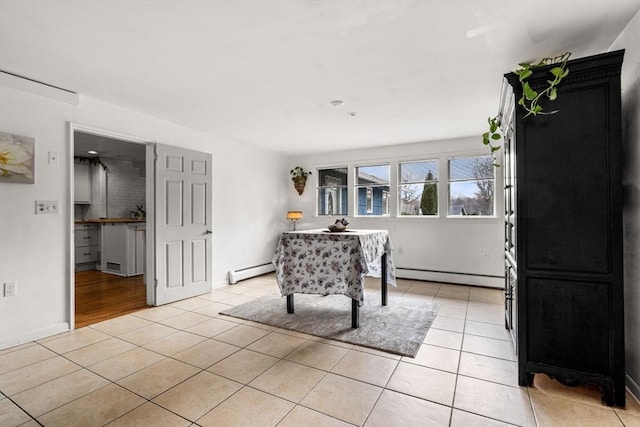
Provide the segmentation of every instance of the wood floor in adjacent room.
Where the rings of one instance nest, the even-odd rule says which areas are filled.
[[[123,277],[94,270],[75,272],[75,324],[78,328],[134,312],[147,307],[146,300],[146,288],[143,282],[143,275],[128,277]]]

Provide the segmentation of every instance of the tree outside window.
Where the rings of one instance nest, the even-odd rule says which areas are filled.
[[[399,163],[399,182],[398,187],[399,209],[400,215],[407,216],[438,216],[438,160],[425,160],[423,161],[416,161]]]
[[[494,216],[494,190],[495,184],[493,160],[491,156],[476,156],[470,157],[453,158],[449,160],[449,216],[463,215]]]

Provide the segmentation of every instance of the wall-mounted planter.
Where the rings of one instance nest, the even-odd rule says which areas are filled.
[[[297,191],[299,195],[302,195],[305,187],[307,178],[312,173],[309,171],[305,171],[301,166],[296,166],[295,168],[291,169],[290,174],[294,183],[294,187]]]
[[[293,177],[292,179],[294,183],[294,187],[300,196],[303,192],[305,188],[307,178],[303,176]]]

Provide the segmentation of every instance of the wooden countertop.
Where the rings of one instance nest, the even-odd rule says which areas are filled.
[[[97,219],[90,219],[82,221],[75,221],[75,224],[86,224],[97,223],[101,224],[106,223],[145,223],[146,219],[119,218],[118,218],[101,218]]]

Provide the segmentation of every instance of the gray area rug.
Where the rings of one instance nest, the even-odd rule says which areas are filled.
[[[401,298],[390,299],[387,306],[381,306],[379,300],[365,299],[365,305],[360,308],[360,328],[351,329],[351,299],[342,295],[330,295],[326,296],[302,294],[295,294],[294,300],[295,314],[286,313],[286,298],[278,294],[257,299],[221,312],[221,314],[317,336],[367,347],[405,356],[415,357],[439,308],[439,304]]]

